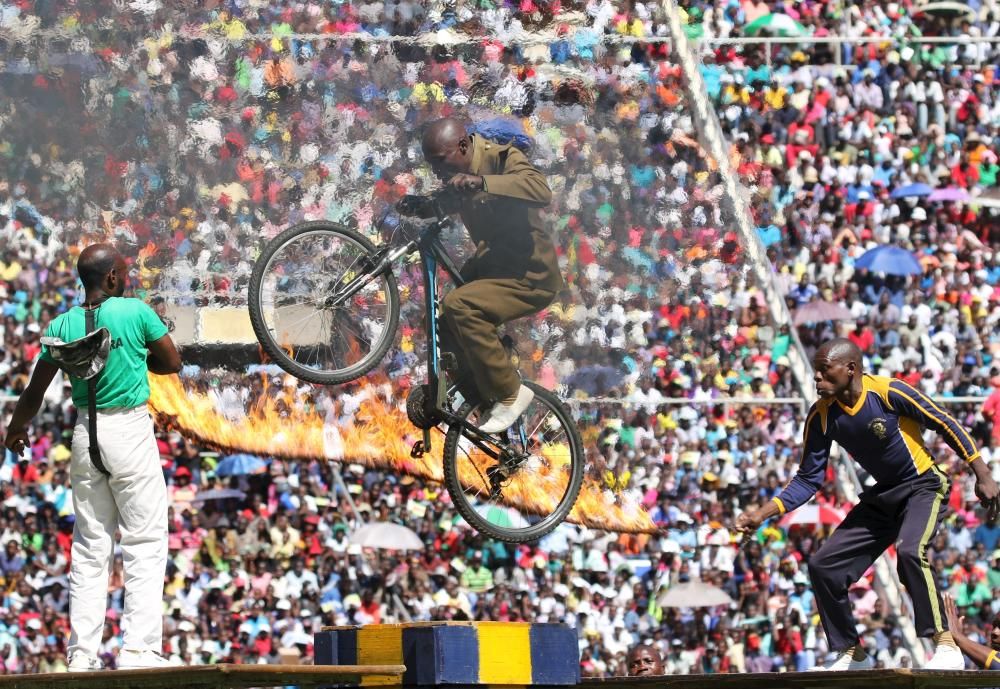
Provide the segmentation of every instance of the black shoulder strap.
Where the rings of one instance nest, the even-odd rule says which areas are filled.
[[[107,476],[111,475],[103,463],[98,443],[96,421],[97,414],[96,401],[96,387],[99,374],[87,380],[88,392],[88,413],[89,453],[92,462],[99,472]],[[85,314],[86,335],[92,333],[95,329],[95,309],[86,309]]]

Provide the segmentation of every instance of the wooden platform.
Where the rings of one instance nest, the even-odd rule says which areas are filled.
[[[406,669],[401,665],[314,666],[298,665],[248,665],[220,664],[212,665],[146,669],[0,676],[0,689],[124,689],[134,687],[138,689],[244,689],[255,687],[278,687],[292,685],[299,687],[314,687],[340,683],[359,683],[362,678],[375,678],[392,681],[392,678],[401,678]]]
[[[694,675],[675,675],[633,678],[587,679],[580,684],[580,689],[702,689],[708,687],[712,689],[842,689],[854,688],[875,689],[923,689],[927,688],[972,689],[1000,687],[1000,672],[980,671],[943,671],[899,669],[842,672],[768,673]]]
[[[223,665],[214,665],[153,669],[0,676],[0,689],[122,689],[134,687],[138,689],[247,689],[255,687],[318,687],[333,684],[368,684],[373,682],[401,685],[405,667],[400,665],[314,666],[288,665]],[[586,679],[578,685],[578,689],[771,689],[846,689],[850,688],[907,689],[983,689],[1000,686],[1000,673],[981,671],[874,670],[857,672],[688,675],[673,675],[643,678]]]

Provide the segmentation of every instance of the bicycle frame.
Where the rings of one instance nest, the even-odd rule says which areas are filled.
[[[449,223],[445,218],[438,221],[422,232],[418,239],[407,244],[409,253],[416,249],[420,254],[424,292],[425,332],[427,347],[427,389],[431,395],[429,409],[442,420],[450,424],[459,423],[474,436],[469,438],[484,452],[499,460],[509,445],[480,432],[478,428],[456,415],[447,407],[448,391],[445,378],[441,370],[439,318],[439,267],[444,269],[456,287],[466,284],[453,260],[441,243],[440,232]],[[430,429],[423,429],[423,441],[414,447],[410,455],[418,456],[431,449]]]
[[[454,262],[441,243],[439,233],[443,227],[443,223],[437,223],[421,235],[416,245],[420,255],[424,290],[425,324],[425,334],[428,345],[427,357],[428,373],[428,390],[433,391],[433,409],[440,414],[446,412],[445,405],[447,394],[440,368],[439,311],[439,266],[443,268],[457,287],[466,284]],[[425,438],[425,444],[430,443]]]
[[[420,254],[424,292],[425,322],[425,334],[428,345],[427,361],[428,369],[427,389],[432,395],[428,409],[442,421],[451,424],[461,424],[470,435],[470,439],[484,452],[498,460],[510,450],[510,445],[482,432],[475,426],[454,414],[446,405],[448,394],[441,368],[438,312],[439,302],[439,267],[446,271],[456,287],[466,284],[454,262],[440,241],[440,232],[449,225],[449,220],[438,215],[438,220],[422,231],[418,238],[391,250],[386,246],[379,248],[373,256],[378,261],[365,262],[363,274],[356,277],[329,299],[331,305],[341,304],[359,291],[376,276],[392,269],[396,261],[416,251]],[[430,429],[423,429],[423,442],[418,442],[410,452],[416,458],[431,449]],[[518,435],[525,441],[524,429],[520,428]]]

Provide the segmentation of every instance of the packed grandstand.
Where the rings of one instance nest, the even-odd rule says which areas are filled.
[[[608,488],[640,499],[662,531],[654,536],[617,535],[565,525],[538,543],[515,547],[484,539],[456,517],[439,485],[344,464],[342,491],[329,463],[260,457],[246,476],[217,475],[228,454],[164,430],[158,441],[172,500],[165,653],[181,663],[279,662],[281,648],[311,657],[311,634],[322,625],[415,620],[562,620],[578,629],[584,676],[623,675],[626,649],[647,639],[661,648],[668,673],[803,670],[827,652],[804,567],[831,525],[771,523],[744,549],[729,528],[736,512],[777,492],[797,465],[803,408],[770,400],[801,396],[788,359],[795,326],[805,351],[836,331],[860,344],[871,371],[900,377],[940,398],[988,398],[949,406],[976,438],[1000,479],[1000,366],[991,360],[1000,340],[1000,217],[998,211],[1000,5],[976,2],[958,16],[923,15],[910,2],[846,5],[833,1],[684,3],[681,20],[702,62],[703,82],[731,148],[730,161],[750,193],[753,220],[791,314],[819,299],[841,309],[820,322],[784,323],[767,307],[736,233],[722,213],[719,168],[702,148],[658,3],[460,1],[308,2],[233,0],[206,4],[102,1],[0,3],[0,157],[1,393],[7,402],[23,390],[47,323],[81,296],[71,267],[81,241],[108,237],[133,250],[137,293],[156,304],[243,305],[255,248],[293,221],[325,217],[375,232],[374,219],[401,194],[428,189],[413,130],[431,117],[463,112],[508,134],[513,121],[556,194],[548,212],[568,285],[553,306],[519,330],[519,359],[532,376],[572,398],[593,464]],[[74,413],[64,387],[54,385],[34,429],[30,458],[4,457],[0,522],[0,661],[7,674],[64,669],[71,495],[67,464]],[[940,586],[951,591],[980,641],[1000,604],[1000,525],[980,522],[969,482],[956,467],[948,521],[929,553]],[[865,641],[883,667],[913,666],[897,622],[867,578],[851,590]],[[182,376],[192,389],[212,389],[228,415],[254,404],[272,372],[204,371],[194,351]],[[400,521],[427,544],[419,553],[361,549],[347,539],[360,520]],[[677,582],[702,579],[726,589],[734,605],[694,609],[661,606],[661,595]],[[891,243],[912,251],[923,273],[899,278],[853,268],[866,249]],[[740,41],[767,14],[790,16],[803,42]],[[120,645],[121,559],[112,578],[103,655],[111,666]],[[393,384],[405,389],[419,359],[407,330],[386,369]],[[830,482],[816,499],[835,513],[850,504]],[[197,495],[219,488],[239,489],[245,498],[200,501]]]

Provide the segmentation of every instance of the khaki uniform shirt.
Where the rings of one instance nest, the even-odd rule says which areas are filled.
[[[540,210],[550,203],[552,194],[543,174],[531,165],[523,153],[511,144],[501,145],[473,135],[473,155],[470,174],[484,176],[486,190],[463,198],[458,211],[477,249],[470,265],[463,269],[463,274],[472,279],[527,279],[539,287],[558,291],[563,285],[553,241],[543,223]]]

